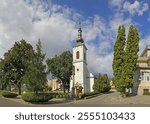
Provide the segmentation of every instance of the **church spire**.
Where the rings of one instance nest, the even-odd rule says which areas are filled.
[[[79,22],[78,34],[77,43],[83,43],[84,42],[82,38],[82,34],[81,23]]]

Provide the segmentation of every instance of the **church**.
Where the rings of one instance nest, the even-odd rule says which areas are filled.
[[[95,79],[93,74],[88,72],[87,63],[87,50],[88,50],[85,44],[84,45],[84,41],[82,37],[82,31],[81,26],[78,30],[78,37],[74,46],[73,47],[73,70],[72,77],[70,81],[70,89],[71,93],[73,91],[77,97],[78,96],[79,96],[84,93],[92,92],[93,90],[93,86]]]

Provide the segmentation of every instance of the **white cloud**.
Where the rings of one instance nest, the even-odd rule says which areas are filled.
[[[90,19],[87,19],[84,24],[86,26],[83,26],[83,32],[84,30],[83,35],[83,36],[86,42],[89,42],[97,38],[97,37],[101,37],[102,39],[103,35],[103,34],[106,30],[106,26],[103,20],[100,16],[96,15],[95,14],[94,18]]]
[[[135,3],[130,3],[129,1],[125,1],[123,5],[123,9],[126,11],[127,11],[132,15],[138,14],[138,16],[144,15],[142,14],[147,11],[149,8],[148,4],[146,3],[140,2],[136,0],[133,2]]]
[[[125,18],[123,14],[121,13],[116,13],[111,19],[109,22],[109,24],[111,32],[115,33],[114,34],[115,37],[116,35],[118,30],[118,26],[120,25],[124,25],[126,29],[126,35],[128,31],[130,25],[134,23],[133,22],[131,18]]]
[[[125,1],[123,0],[109,0],[109,4],[111,7],[115,7],[119,9],[122,8],[122,3]]]
[[[97,50],[100,50],[95,46],[93,45],[89,46],[90,45],[86,46],[89,48],[88,51],[88,63],[90,63],[90,65],[88,65],[90,71],[94,73],[102,73],[102,74],[106,73],[110,76],[108,77],[112,77],[112,66],[113,54],[112,52],[104,56],[102,55],[97,54]]]
[[[140,9],[138,13],[139,17],[141,15],[143,15],[143,13],[147,11],[149,8],[148,4],[146,3],[144,3],[141,9],[141,11]]]
[[[44,8],[46,5],[43,3],[37,0],[36,2],[32,1],[33,3],[28,4],[23,1],[18,1],[16,4],[15,0],[9,1],[11,0],[1,0],[0,11],[0,38],[1,46],[5,48],[6,50],[2,50],[0,51],[0,55],[1,57],[5,51],[10,48],[14,42],[22,39],[22,38],[28,41],[30,41],[31,44],[35,45],[35,41],[37,41],[39,37],[40,38],[42,42],[43,46],[43,50],[47,53],[47,57],[61,52],[67,49],[71,49],[71,45],[69,41],[74,39],[75,37],[75,23],[67,17],[68,13],[63,8],[59,8],[59,10],[62,9],[65,11],[63,13],[59,12],[53,13],[54,10],[50,10],[52,11],[49,16],[49,11],[45,11]],[[39,21],[35,21],[35,19],[33,23],[33,19],[35,16],[41,20]],[[53,6],[53,8],[52,9],[56,8],[58,6]]]
[[[82,19],[82,15],[81,15],[70,8],[61,6],[60,5],[56,5],[49,3],[49,6],[39,0],[35,1],[27,0],[26,3],[23,1],[18,1],[16,4],[15,0],[9,1],[11,0],[1,0],[0,11],[0,47],[5,49],[0,50],[0,57],[11,47],[12,47],[14,42],[22,39],[22,38],[28,41],[35,46],[36,41],[40,38],[42,42],[43,47],[43,51],[46,53],[47,57],[51,57],[62,52],[66,50],[72,50],[72,46],[69,41],[76,40],[77,36],[76,21],[80,16]],[[110,75],[112,75],[111,64],[111,58],[107,52],[106,56],[102,56],[101,53],[107,51],[107,48],[111,48],[107,38],[105,38],[107,31],[107,26],[104,21],[100,16],[96,15],[92,18],[85,19],[83,23],[83,37],[88,46],[89,60],[88,58],[89,67],[89,71],[96,72],[106,72]],[[101,38],[104,42],[95,44],[91,42],[98,37],[99,42]],[[93,61],[96,57],[96,60],[93,64]],[[90,50],[94,49],[94,51]],[[97,68],[99,65],[99,69]],[[108,65],[109,62],[109,67]]]
[[[74,10],[65,6],[56,5],[51,3],[47,4],[38,0],[26,0],[26,2],[20,0],[16,3],[15,0],[1,0],[0,11],[0,49],[0,57],[12,46],[14,42],[22,39],[22,38],[28,41],[35,46],[36,41],[40,38],[42,42],[43,47],[43,51],[46,53],[47,57],[51,57],[62,52],[66,50],[72,50],[72,45],[69,41],[75,41],[77,37],[77,29],[76,23],[79,17],[82,19],[82,15]],[[89,71],[95,72],[108,73],[112,77],[112,66],[113,54],[112,50],[118,28],[118,25],[123,24],[127,27],[133,22],[130,18],[126,18],[120,13],[116,13],[111,19],[108,23],[101,17],[97,15],[90,17],[86,19],[82,22],[83,36],[85,42],[88,48],[88,61]],[[115,1],[114,5],[117,6],[118,0],[112,0]],[[96,38],[97,43],[94,42]]]

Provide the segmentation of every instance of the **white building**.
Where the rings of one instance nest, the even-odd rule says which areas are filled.
[[[138,57],[137,64],[135,75],[135,81],[133,85],[133,93],[136,95],[142,95],[146,93],[149,93],[150,91],[150,45],[148,46],[146,46],[146,47],[139,58]]]
[[[61,83],[57,81],[59,80],[55,79],[51,79],[53,80],[48,80],[48,87],[50,87],[52,91],[59,90],[61,89]]]
[[[84,43],[84,40],[82,38],[82,31],[80,27],[78,30],[78,37],[76,41],[76,43],[73,48],[73,65],[74,69],[72,77],[70,84],[70,90],[72,90],[72,88],[75,88],[75,93],[78,97],[79,94],[87,93],[88,92],[92,92],[93,90],[94,78],[93,74],[88,72],[87,65],[87,48]]]

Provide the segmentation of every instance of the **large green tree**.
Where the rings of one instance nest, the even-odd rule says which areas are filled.
[[[2,90],[6,90],[6,89],[9,84],[9,83],[5,81],[6,78],[5,77],[6,73],[5,75],[6,71],[5,68],[6,70],[6,65],[4,63],[4,59],[0,59],[0,89]]]
[[[9,85],[15,84],[18,88],[19,95],[20,93],[21,95],[22,80],[24,75],[25,75],[28,64],[27,65],[28,61],[31,61],[34,55],[34,51],[31,45],[24,40],[22,40],[18,42],[15,42],[14,46],[4,54],[3,64],[2,68],[3,74],[3,80],[5,83],[3,84],[11,84]]]
[[[136,66],[137,61],[138,57],[139,45],[139,35],[137,30],[132,24],[129,29],[127,40],[125,43],[125,31],[124,27],[120,26],[119,26],[118,30],[118,34],[116,42],[114,46],[114,51],[113,68],[114,79],[113,81],[118,91],[124,94],[126,94],[126,89],[132,88],[133,86],[134,81],[134,77]]]
[[[39,91],[43,91],[45,89],[47,82],[47,76],[46,69],[46,65],[44,65],[45,54],[42,53],[42,50],[41,41],[39,40],[36,46],[35,56],[33,57],[31,61],[28,62],[28,65],[26,73],[24,77],[24,83],[25,83],[28,90],[33,92],[37,94]]]
[[[109,80],[107,74],[101,75],[100,73],[96,81],[93,86],[94,91],[97,92],[101,93],[102,92],[108,92],[110,89],[110,85]]]
[[[138,57],[139,45],[139,38],[140,40],[139,35],[137,30],[132,24],[129,29],[129,30],[126,46],[124,60],[124,64],[122,74],[122,79],[124,80],[126,88],[132,88],[134,81],[134,77],[136,66],[137,61]]]
[[[61,55],[57,56],[53,57],[55,58],[50,58],[46,60],[46,62],[48,66],[49,72],[60,81],[61,81],[63,85],[63,89],[65,93],[66,88],[69,91],[70,78],[72,74],[72,53],[71,55],[70,51],[67,51],[63,52]]]
[[[119,25],[117,38],[114,46],[114,51],[113,66],[113,73],[114,77],[113,81],[118,91],[119,89],[119,92],[122,88],[121,87],[123,82],[121,82],[121,78],[123,77],[121,77],[123,65],[124,65],[124,60],[125,50],[124,52],[125,46],[126,37],[125,33],[125,29],[123,25],[121,25],[120,27]]]

